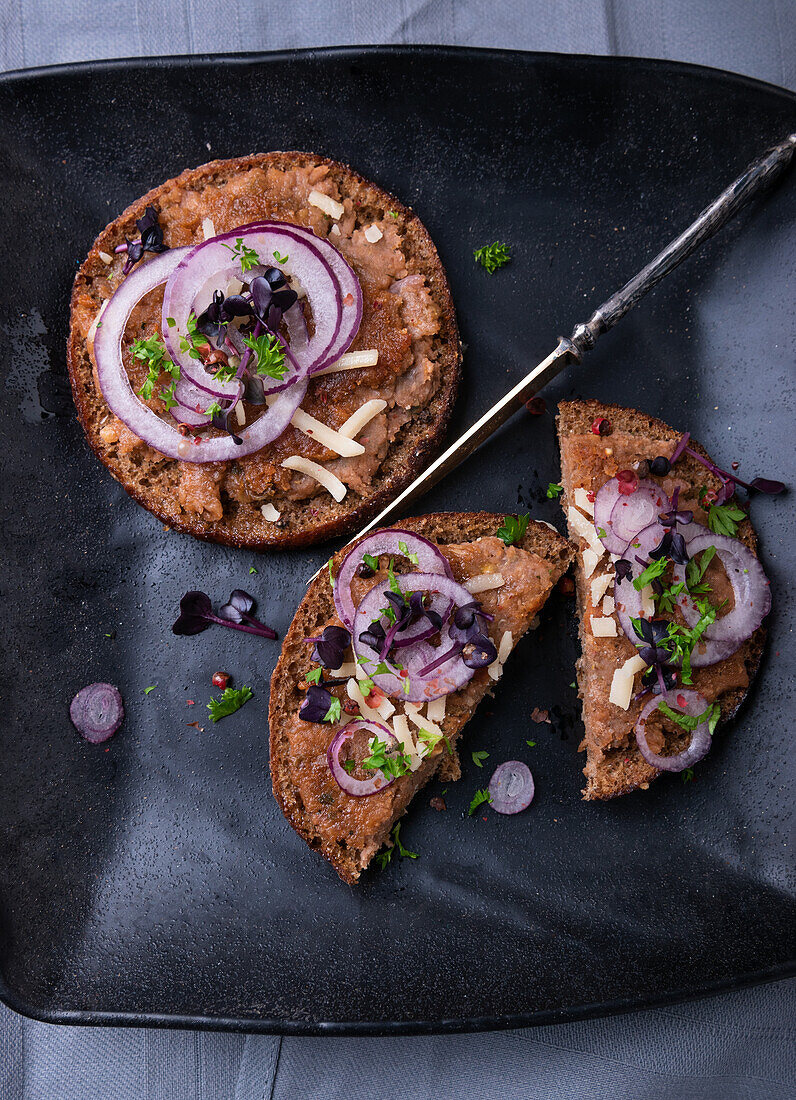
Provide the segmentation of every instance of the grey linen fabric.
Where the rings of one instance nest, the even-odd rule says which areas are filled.
[[[614,1018],[492,1034],[414,1038],[311,1039],[146,1030],[63,1028],[25,1020],[0,1005],[0,1100],[383,1100],[473,1097],[496,1100],[779,1100],[796,1095],[793,1023],[796,983],[788,982]],[[0,0],[0,70],[121,56],[252,51],[344,44],[429,43],[671,58],[725,68],[790,87],[796,86],[796,7],[793,0],[425,0],[290,0],[285,3],[231,0]]]

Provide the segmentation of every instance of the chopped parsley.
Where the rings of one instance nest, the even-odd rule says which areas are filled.
[[[334,576],[332,570],[332,558],[330,558],[327,564],[328,568],[329,582],[331,587],[334,588],[335,582]]]
[[[385,661],[380,661],[377,665],[375,670],[374,675],[381,675],[387,673],[391,673],[392,671]]]
[[[287,263],[289,259],[289,255],[285,254],[284,256],[280,255],[278,251],[274,251],[272,254],[279,264],[283,264]]]
[[[417,737],[419,742],[426,746],[419,754],[424,757],[430,754],[436,747],[445,735],[433,733],[424,729],[419,729]]]
[[[223,410],[220,405],[217,401],[213,401],[205,410],[205,414],[211,418],[221,414]]]
[[[683,714],[670,707],[665,700],[661,700],[658,705],[658,709],[669,719],[684,730],[691,732],[704,721],[708,722],[709,734],[713,735],[721,713],[718,702],[708,706],[704,712],[697,716]]]
[[[197,348],[208,345],[209,341],[197,328],[197,319],[194,312],[190,313],[186,323],[187,333],[187,337],[180,337],[180,349],[183,353],[187,353],[189,357],[197,360],[201,360],[201,355]]]
[[[381,770],[385,775],[397,778],[406,774],[410,769],[410,758],[408,754],[401,750],[388,749],[387,743],[380,740],[377,735],[367,742],[371,755],[362,761],[362,767],[368,770]]]
[[[278,338],[271,333],[266,332],[257,337],[243,336],[243,343],[256,354],[256,374],[263,375],[282,381],[287,371],[288,366],[282,345]]]
[[[165,402],[167,411],[169,411],[178,404],[175,395],[177,381],[172,380],[169,386],[163,388],[158,396]]]
[[[483,761],[489,757],[489,752],[481,750],[483,751],[476,751],[472,752],[472,759],[474,764],[479,768],[483,768]]]
[[[377,855],[376,859],[381,870],[383,870],[391,860],[393,853],[397,851],[400,858],[407,858],[414,859],[418,858],[418,854],[405,848],[400,839],[401,822],[398,822],[391,831],[392,844],[383,851]]]
[[[252,565],[249,570],[249,574],[257,574],[258,570],[254,567]]]
[[[233,714],[243,706],[247,701],[253,697],[253,691],[244,684],[240,689],[226,688],[219,700],[212,697],[207,705],[211,718],[214,723],[226,716]]]
[[[730,503],[723,505],[710,504],[708,515],[708,526],[714,533],[731,537],[735,537],[738,529],[738,523],[746,519],[746,513],[735,504]]]
[[[531,740],[526,740],[526,745],[530,747],[534,747],[536,746],[536,742]]]
[[[374,680],[368,676],[358,681],[359,687],[363,695],[367,698],[373,690],[375,686]]]
[[[329,708],[323,718],[324,722],[334,723],[340,720],[342,708],[340,699],[332,695]]]
[[[503,524],[496,532],[497,537],[501,539],[507,546],[514,544],[520,540],[526,533],[529,521],[529,515],[516,516],[508,515],[504,517]]]
[[[549,499],[557,499],[563,491],[563,484],[550,482],[548,485],[546,492],[546,497]]]
[[[669,564],[668,558],[662,557],[661,559],[652,561],[632,583],[635,588],[640,591],[654,579],[662,575],[666,570]]]
[[[164,343],[159,335],[154,335],[146,339],[136,339],[131,346],[131,352],[134,358],[146,363],[148,370],[147,377],[138,393],[146,400],[150,400],[153,395],[155,387],[162,372],[168,372],[176,382],[180,377],[180,368],[167,357]]]
[[[497,269],[502,267],[510,261],[511,257],[509,246],[503,243],[496,241],[491,244],[478,249],[474,250],[474,259],[486,269],[488,273],[493,274]]]
[[[154,690],[157,685],[151,685],[144,689],[144,694],[147,695],[152,691]]]
[[[388,567],[388,577],[390,590],[398,595],[402,595],[402,592],[394,572],[394,562],[391,557]]]
[[[603,527],[597,527],[597,533],[599,538],[604,539],[607,537],[607,533]]]
[[[378,572],[379,567],[379,563],[377,558],[367,553],[363,553],[363,562],[371,569],[375,572]]]
[[[318,684],[321,678],[322,672],[322,667],[317,667],[306,674],[306,682],[310,684]]]
[[[399,541],[398,546],[400,551],[412,564],[417,565],[419,560],[417,553],[409,553],[407,545],[404,541]],[[370,565],[370,561],[366,564]],[[375,568],[378,568],[377,564]],[[372,564],[370,567],[373,568]]]
[[[246,272],[260,264],[259,257],[256,251],[244,244],[243,237],[236,238],[235,247],[225,244],[223,246],[232,252],[240,261],[242,272]]]
[[[696,557],[691,559],[686,566],[686,582],[689,592],[693,595],[704,595],[712,590],[703,578],[708,566],[717,552],[715,546],[708,546],[702,553],[701,564],[697,562]]]
[[[692,781],[694,778],[694,773],[693,768],[688,767],[682,773],[682,779],[683,783]]]
[[[488,790],[477,790],[470,804],[468,812],[468,816],[472,816],[483,803],[492,803],[492,797]]]

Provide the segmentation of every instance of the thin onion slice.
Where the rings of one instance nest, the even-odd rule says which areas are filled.
[[[520,761],[508,761],[498,766],[493,775],[488,788],[491,799],[491,808],[497,812],[506,815],[516,814],[527,808],[533,799],[535,790],[532,774],[526,764]]]
[[[712,739],[707,718],[700,722],[692,732],[691,739],[687,749],[678,754],[670,756],[662,756],[654,753],[649,747],[646,735],[646,724],[650,715],[658,709],[661,701],[665,701],[670,708],[682,714],[697,717],[705,712],[709,705],[706,699],[697,692],[678,688],[651,700],[642,710],[634,730],[637,743],[642,756],[650,765],[663,771],[680,772],[701,760],[710,750]]]
[[[102,743],[112,737],[122,723],[124,716],[124,709],[121,695],[113,684],[98,682],[82,688],[75,696],[70,705],[70,719],[83,738],[93,744]]]
[[[376,722],[365,720],[357,720],[349,723],[339,730],[333,739],[327,751],[327,762],[333,777],[338,785],[345,793],[355,797],[365,797],[385,791],[394,781],[394,777],[387,776],[382,770],[376,770],[369,780],[360,780],[349,774],[340,762],[340,753],[345,744],[360,730],[370,731],[388,744],[398,746],[398,740],[388,727]]]
[[[629,494],[618,493],[609,518],[609,529],[616,538],[623,540],[625,544],[629,543],[644,529],[656,523],[660,514],[669,510],[671,503],[668,496],[656,483],[649,480],[640,480],[635,491]],[[664,533],[661,529],[661,539]]]
[[[758,559],[739,539],[707,532],[692,537],[688,544],[688,551],[692,558],[712,546],[716,548],[716,556],[721,560],[733,589],[734,608],[709,626],[691,655],[691,667],[701,667],[717,663],[736,651],[742,643],[758,629],[771,607],[770,584]],[[692,599],[684,594],[678,602],[686,622],[693,628],[699,620],[700,612]],[[673,572],[676,583],[685,583],[686,566],[675,564]]]
[[[423,573],[440,573],[452,579],[453,574],[448,560],[435,544],[411,531],[393,528],[381,530],[365,537],[344,558],[335,581],[334,592],[335,607],[342,623],[351,631],[357,611],[350,590],[352,580],[358,567],[363,562],[365,553],[378,559],[380,555],[390,555],[396,558],[405,556],[399,544],[403,543],[407,553],[417,557],[416,568]],[[420,623],[414,633],[420,633]]]

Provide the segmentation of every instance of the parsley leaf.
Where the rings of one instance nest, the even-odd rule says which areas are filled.
[[[489,752],[481,750],[483,751],[474,751],[472,754],[472,758],[473,762],[477,767],[482,768],[483,766],[483,761],[489,757]]]
[[[550,482],[548,485],[546,492],[546,497],[549,499],[557,499],[563,491],[563,484]]]
[[[211,419],[216,416],[222,413],[221,405],[216,401],[212,401],[205,411],[205,415],[209,416]]]
[[[418,854],[407,849],[400,840],[400,835],[401,823],[399,822],[394,827],[391,832],[392,844],[382,852],[378,854],[376,858],[380,868],[383,870],[391,860],[393,853],[397,852],[400,858],[418,859]]]
[[[145,400],[151,399],[156,385],[162,372],[168,372],[175,381],[180,379],[180,369],[167,357],[164,343],[158,334],[146,339],[136,339],[131,345],[131,354],[135,358],[147,364],[148,374],[141,388],[138,392]]]
[[[409,553],[407,545],[404,541],[399,541],[398,546],[400,553],[406,557],[413,565],[418,565],[418,555],[414,553]]]
[[[418,747],[418,754],[423,757],[429,755],[436,747],[445,735],[433,733],[424,729],[418,729],[417,739],[421,743]]]
[[[531,740],[526,740],[526,744],[530,747],[534,747],[536,746],[536,742]]]
[[[232,252],[240,260],[242,272],[247,272],[260,263],[257,251],[244,244],[243,238],[237,238],[234,247],[226,244],[222,245]]]
[[[602,527],[598,527],[597,530],[598,537],[604,540],[607,536],[605,529]]]
[[[688,767],[682,773],[682,779],[683,783],[692,781],[694,777],[694,773],[693,768]]]
[[[718,534],[732,537],[736,536],[739,522],[746,518],[746,513],[735,504],[730,503],[725,505],[710,505],[708,515],[708,525],[711,531]]]
[[[340,720],[342,708],[340,699],[332,695],[330,706],[327,712],[324,716],[323,721],[333,723]]]
[[[283,348],[278,338],[271,333],[266,332],[257,337],[249,336],[243,336],[243,343],[256,354],[256,374],[263,375],[282,381],[287,371],[288,366]]]
[[[371,755],[362,761],[362,767],[368,770],[381,770],[385,775],[397,778],[407,773],[410,769],[410,756],[403,751],[390,749],[386,743],[375,736],[367,742]]]
[[[375,572],[378,572],[379,568],[379,563],[377,558],[367,553],[363,553],[363,562],[371,569]]]
[[[183,353],[187,353],[189,357],[197,360],[201,360],[201,355],[197,349],[201,346],[208,345],[209,341],[204,335],[197,330],[197,319],[195,313],[190,313],[186,323],[187,333],[187,337],[180,337],[180,349]]]
[[[401,589],[395,575],[393,568],[394,564],[394,560],[391,557],[388,567],[388,574],[389,586],[392,592],[397,594],[402,595]]]
[[[317,667],[306,674],[306,682],[310,684],[318,684],[321,678],[322,672],[322,667]]]
[[[253,697],[253,691],[244,684],[240,689],[226,688],[219,700],[212,697],[207,705],[211,718],[214,723],[240,709],[247,701]]]
[[[491,244],[478,249],[474,250],[474,259],[486,269],[488,273],[493,274],[496,270],[509,262],[511,258],[510,249],[506,244],[496,241]]]
[[[284,256],[280,255],[278,251],[274,251],[273,255],[277,262],[281,264],[286,264],[289,260],[289,255],[285,254]]]
[[[468,812],[468,816],[472,816],[483,803],[492,803],[492,797],[487,790],[477,790],[470,804]]]
[[[144,694],[147,695],[153,690],[154,690],[157,685],[151,685],[144,689]]]
[[[178,404],[175,395],[176,385],[176,381],[172,380],[169,386],[162,389],[159,395],[161,399],[165,402],[167,411],[169,411]]]
[[[693,595],[700,595],[711,591],[711,587],[702,581],[707,568],[716,553],[716,546],[710,546],[703,550],[701,563],[697,562],[696,558],[692,558],[686,565],[686,581],[689,592]]]
[[[515,516],[509,515],[504,517],[503,524],[497,531],[496,534],[507,546],[516,543],[525,535],[529,521],[529,516],[527,515]]]
[[[329,582],[331,587],[334,588],[335,582],[334,576],[332,570],[332,558],[330,558],[327,563],[328,567]]]
[[[683,714],[670,707],[664,700],[660,700],[657,708],[671,721],[686,731],[692,731],[704,721],[708,721],[709,733],[713,734],[720,715],[720,707],[718,703],[714,703],[698,716]]]
[[[636,590],[640,591],[654,579],[662,575],[665,571],[669,563],[669,559],[665,556],[656,561],[652,561],[632,583]]]
[[[252,565],[249,570],[249,574],[257,574],[258,570],[254,567]]]

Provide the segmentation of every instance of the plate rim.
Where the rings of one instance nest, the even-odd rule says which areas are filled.
[[[659,994],[575,1005],[568,1008],[471,1017],[379,1021],[357,1020],[314,1021],[264,1017],[217,1016],[41,1007],[19,998],[5,978],[3,952],[0,956],[0,1002],[24,1017],[49,1024],[113,1027],[152,1027],[172,1029],[302,1036],[377,1036],[446,1034],[516,1029],[614,1016],[666,1005],[673,1005],[796,977],[796,959],[789,959],[769,968],[743,973],[692,989],[680,989]],[[263,64],[383,56],[407,58],[420,55],[441,60],[471,57],[493,57],[496,61],[555,62],[607,69],[632,69],[685,74],[781,98],[796,108],[796,91],[758,78],[716,67],[662,58],[517,50],[436,44],[397,44],[393,45],[344,45],[271,51],[183,54],[114,58],[14,69],[0,73],[0,87],[115,71]]]

